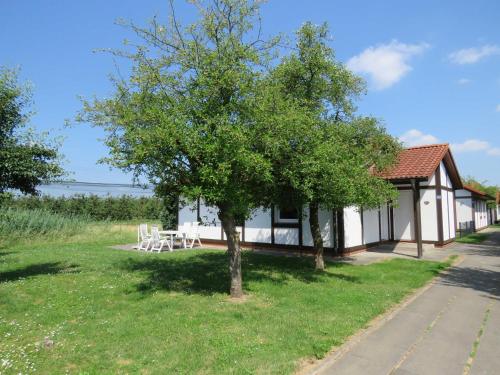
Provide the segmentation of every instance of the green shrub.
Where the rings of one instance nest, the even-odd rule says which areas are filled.
[[[26,196],[9,199],[4,202],[4,207],[26,210],[44,210],[69,217],[79,216],[91,219],[95,221],[102,221],[106,220],[115,221],[144,220],[161,220],[166,216],[165,212],[176,212],[176,207],[167,208],[162,199],[154,197],[145,197],[135,198],[130,196],[112,197],[101,197],[94,195],[77,195],[69,197],[31,196]]]

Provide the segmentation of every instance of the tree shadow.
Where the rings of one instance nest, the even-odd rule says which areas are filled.
[[[488,269],[471,267],[450,267],[447,271],[439,280],[438,282],[444,285],[453,286],[471,289],[487,294],[489,298],[500,299],[500,271],[496,271]]]
[[[489,256],[500,257],[500,232],[493,232],[491,233],[485,233],[489,235],[483,242],[475,244],[460,243],[458,249],[462,254],[469,255],[474,255]]]
[[[476,255],[487,256],[500,257],[500,249],[498,245],[480,244],[461,244],[459,250],[461,254],[468,255]]]
[[[47,262],[49,263],[32,264],[25,267],[5,272],[0,272],[0,283],[19,280],[23,279],[37,276],[42,275],[51,275],[65,273],[78,273],[78,265],[74,264],[64,264],[60,262]]]
[[[205,252],[201,251],[185,258],[173,258],[169,256],[144,259],[130,258],[120,264],[120,268],[129,271],[138,271],[146,273],[145,279],[135,286],[138,292],[149,293],[159,290],[172,291],[188,294],[194,294],[211,295],[217,293],[227,293],[229,276],[228,263],[228,257],[226,253],[220,252]],[[315,272],[312,264],[311,259],[282,257],[244,252],[242,256],[243,288],[251,291],[251,282],[269,282],[277,284],[285,284],[293,280],[309,283],[313,283],[328,278],[335,278],[350,282],[358,282],[356,277],[333,272],[335,268],[350,266],[333,263],[328,263],[328,272]]]

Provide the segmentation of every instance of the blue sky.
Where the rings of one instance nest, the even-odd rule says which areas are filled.
[[[367,79],[369,93],[359,101],[359,111],[382,119],[390,133],[403,139],[409,144],[444,142],[451,143],[462,176],[471,175],[494,184],[500,184],[500,28],[498,21],[500,2],[495,1],[358,1],[317,0],[311,1],[271,0],[262,6],[263,28],[268,36],[280,32],[290,35],[305,21],[329,24],[333,37],[332,44],[338,59]],[[73,173],[71,177],[80,181],[129,183],[130,176],[95,163],[108,152],[100,140],[102,131],[83,124],[64,129],[64,120],[73,118],[81,106],[78,96],[90,97],[94,95],[104,97],[112,92],[107,75],[114,72],[114,61],[109,55],[92,52],[97,48],[120,47],[123,39],[133,37],[125,30],[113,23],[118,18],[131,19],[141,25],[156,14],[165,19],[168,3],[164,0],[135,1],[131,0],[31,1],[6,1],[0,1],[0,65],[21,66],[23,78],[33,82],[36,114],[32,120],[36,128],[67,137],[62,150],[67,160],[66,168]],[[177,1],[179,19],[186,22],[193,21],[193,11],[182,1]]]

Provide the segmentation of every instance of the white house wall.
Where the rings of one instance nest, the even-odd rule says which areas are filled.
[[[181,206],[179,210],[179,214],[178,218],[179,226],[183,226],[187,223],[198,221],[197,214],[197,203],[195,202],[190,202],[185,205]]]
[[[333,247],[333,224],[332,226],[333,215],[332,211],[320,210],[319,213],[319,222],[321,230],[323,241],[325,247]],[[309,210],[307,206],[303,209],[302,232],[302,240],[304,246],[313,246],[312,234],[311,234],[309,222]]]
[[[436,191],[433,189],[421,189],[420,192],[420,204],[421,216],[422,236],[422,240],[427,241],[438,241],[438,222],[437,218],[436,195]]]
[[[456,236],[456,222],[455,205],[454,203],[455,201],[453,192],[447,191],[448,197],[448,212],[449,228],[450,238],[455,238]]]
[[[486,227],[488,225],[487,222],[486,202],[481,200],[475,200],[476,204],[475,212],[476,216],[476,228],[479,229]]]
[[[217,214],[217,210],[214,208],[206,206],[202,200],[200,202],[200,213],[201,225],[199,226],[199,230],[201,238],[216,240],[220,240],[222,233],[222,226]]]
[[[436,184],[436,173],[434,173],[428,181],[421,181],[420,184],[422,186],[435,186]],[[407,185],[410,186],[412,185]]]
[[[364,244],[369,244],[381,241],[380,240],[379,235],[379,209],[373,209],[371,210],[363,210],[363,236]]]
[[[456,199],[457,215],[457,222],[460,224],[465,225],[464,223],[472,222],[474,220],[473,217],[473,213],[472,198],[471,197],[467,198]]]
[[[441,162],[440,166],[441,180],[441,199],[443,227],[443,240],[447,241],[456,237],[455,219],[455,208],[456,206],[453,191],[448,190],[453,188],[452,182],[447,172],[445,165]]]
[[[245,241],[248,242],[271,243],[271,214],[270,210],[258,209],[254,213],[250,219],[245,222]]]
[[[465,229],[465,226],[468,225],[475,220],[473,213],[473,200],[472,196],[470,192],[464,189],[460,189],[455,192],[456,201],[457,225]]]
[[[298,228],[274,228],[274,230],[275,244],[290,245],[299,245],[299,232]]]
[[[380,220],[381,218],[381,240],[383,241],[385,240],[389,240],[389,220],[388,207],[386,206],[382,206]]]
[[[360,210],[356,207],[348,207],[344,209],[344,243],[346,248],[358,246],[363,245],[362,236],[362,232],[361,217]]]
[[[448,188],[453,188],[452,183],[449,177],[445,166],[443,162],[442,161],[440,165],[441,181],[441,186],[444,186]]]
[[[409,241],[414,240],[414,224],[413,201],[413,196],[411,190],[399,190],[398,206],[393,208],[394,226],[394,240],[400,240]]]

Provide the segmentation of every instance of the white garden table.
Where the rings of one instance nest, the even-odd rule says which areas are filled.
[[[176,236],[182,236],[182,242],[183,248],[187,248],[186,239],[186,233],[182,231],[176,230],[162,230],[164,231],[159,231],[159,234],[168,237],[172,250],[174,247],[174,240]]]

